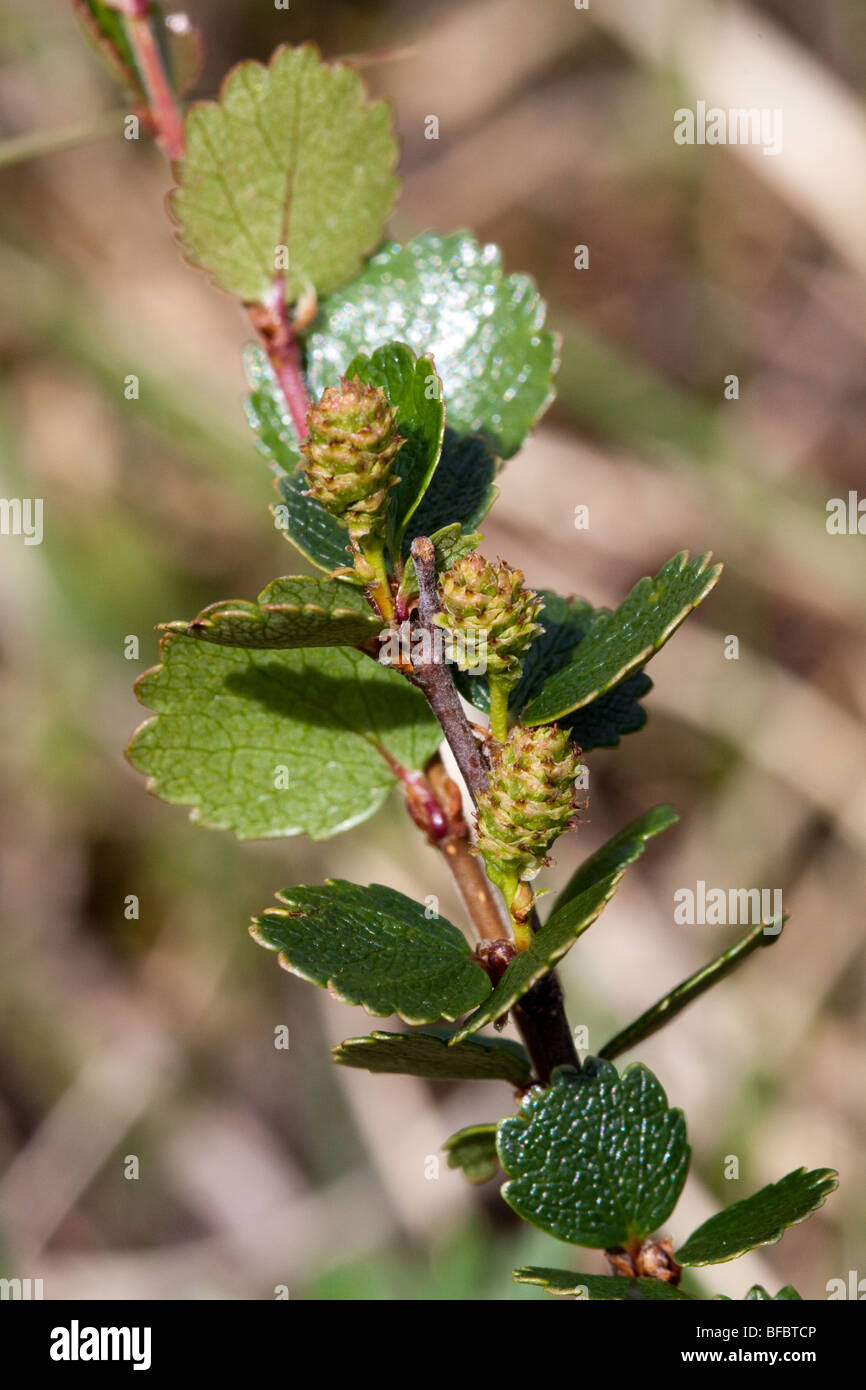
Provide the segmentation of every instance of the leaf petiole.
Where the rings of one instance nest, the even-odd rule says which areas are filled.
[[[358,547],[367,571],[372,573],[372,578],[367,584],[367,594],[387,624],[392,624],[395,619],[395,610],[385,560],[385,548],[383,540],[369,536],[358,542]],[[365,573],[363,567],[355,565],[360,572]]]

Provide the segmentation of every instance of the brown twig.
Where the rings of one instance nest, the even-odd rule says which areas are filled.
[[[556,1066],[569,1065],[581,1071],[581,1065],[565,1012],[561,985],[555,971],[550,971],[537,982],[521,999],[515,1010],[516,1020],[521,1027],[520,1014],[525,1027],[528,1022],[532,1030],[539,1034],[540,1045],[543,1046],[548,1074]],[[536,908],[532,906],[528,921],[533,935],[541,930],[541,925]]]
[[[448,741],[473,801],[489,786],[489,777],[481,750],[463,711],[450,671],[440,655],[440,635],[434,621],[438,611],[434,547],[428,538],[418,538],[411,544],[419,586],[418,626],[428,639],[429,658],[414,660],[410,679],[422,690]],[[411,814],[444,855],[479,937],[488,941],[502,939],[504,924],[493,891],[477,857],[471,853],[466,826],[441,821],[438,813],[448,816],[434,788],[418,777],[406,790]],[[170,162],[180,159],[184,151],[183,117],[151,25],[149,0],[113,0],[113,7],[120,11],[143,85],[157,141]],[[580,1066],[563,1008],[561,989],[556,975],[550,971],[524,996],[513,1012],[540,1082],[547,1085],[553,1067],[566,1062]],[[309,401],[300,347],[289,319],[283,283],[276,281],[270,304],[247,306],[251,321],[260,335],[286,401],[299,440],[306,438]],[[533,930],[539,929],[533,913]]]
[[[461,792],[448,775],[438,753],[426,767],[426,775],[407,769],[398,763],[384,747],[379,747],[380,752],[402,784],[410,817],[424,833],[429,843],[442,854],[451,872],[470,919],[481,938],[488,941],[502,941],[506,934],[506,927],[491,885],[477,856],[472,853],[469,841],[469,828],[463,816]]]
[[[461,815],[457,821],[452,812],[450,819],[450,833],[437,844],[450,870],[473,925],[481,938],[489,941],[500,940],[506,936],[507,928],[492,887],[478,855],[472,852],[469,840],[469,829]],[[455,803],[459,806],[460,794],[456,784],[450,779],[438,754],[427,768],[429,781],[440,805],[450,812]]]
[[[413,541],[411,549],[419,587],[419,598],[417,628],[421,633],[420,654],[413,662],[412,680],[422,691],[442,728],[473,801],[489,786],[488,772],[478,743],[466,718],[449,669],[442,653],[442,635],[434,620],[439,611],[436,583],[434,547],[428,538],[422,537]]]
[[[466,719],[450,671],[439,651],[435,618],[439,610],[437,593],[434,549],[428,537],[413,540],[412,551],[419,588],[418,626],[428,639],[429,659],[414,660],[411,679],[424,693],[443,730],[473,801],[489,787],[489,777],[479,746]],[[555,1067],[565,1064],[581,1068],[565,1012],[561,987],[555,972],[549,971],[524,995],[512,1013],[531,1058],[538,1082],[546,1086]],[[494,925],[487,908],[493,893],[485,874],[486,894],[474,900],[466,860],[481,868],[466,844],[463,854],[458,849],[445,856],[479,936],[491,941]],[[533,932],[540,930],[537,915],[533,908],[530,920]],[[502,920],[497,909],[496,937],[502,936]],[[465,874],[469,895],[465,893],[457,874]],[[480,904],[484,909],[475,916]]]
[[[427,766],[426,775],[401,767],[386,749],[380,748],[381,753],[403,785],[409,815],[433,847],[440,851],[445,859],[472,922],[481,938],[490,941],[504,939],[506,928],[491,885],[477,856],[472,853],[469,841],[469,828],[463,816],[461,792],[448,775],[440,756],[436,754]]]
[[[520,1000],[513,1010],[514,1021],[531,1057],[536,1075],[542,1084],[548,1085],[553,1068],[566,1064],[580,1071],[580,1062],[565,1012],[562,990],[557,974],[552,970],[540,978]]]

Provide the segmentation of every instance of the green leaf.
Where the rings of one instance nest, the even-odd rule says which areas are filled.
[[[777,931],[767,934],[764,923],[758,923],[736,942],[665,995],[629,1025],[618,1033],[600,1050],[599,1055],[610,1060],[633,1048],[673,1019],[685,1008],[735,969],[756,950],[770,946],[782,937],[781,923]]]
[[[139,100],[145,101],[145,94],[134,52],[130,43],[124,18],[117,8],[100,0],[73,0],[73,5],[86,37],[111,76]],[[204,46],[200,30],[191,23],[187,15],[175,13],[166,14],[162,6],[150,4],[147,16],[175,92],[182,96],[195,84],[201,74],[204,61]]]
[[[243,369],[250,392],[245,404],[248,421],[256,435],[258,448],[269,460],[275,473],[294,472],[300,460],[297,435],[283,395],[268,357],[262,348],[249,342],[242,351]]]
[[[732,1205],[708,1220],[694,1232],[674,1256],[680,1265],[699,1266],[726,1262],[760,1246],[777,1242],[787,1228],[808,1218],[838,1186],[838,1175],[833,1169],[808,1170],[801,1168],[793,1171],[776,1183],[768,1185],[749,1197]]]
[[[665,1093],[653,1074],[641,1064],[631,1065],[620,1078],[611,1063],[588,1057],[581,1073],[567,1066],[556,1070],[549,1088],[533,1088],[524,1098],[520,1114],[501,1121],[498,1133],[498,1155],[509,1180],[502,1189],[503,1198],[520,1216],[559,1239],[592,1248],[615,1248],[646,1236],[666,1220],[678,1200],[687,1173],[690,1154],[682,1111],[669,1108]]]
[[[748,1289],[743,1301],[802,1301],[801,1295],[790,1285],[782,1287],[775,1296],[771,1296],[763,1286],[757,1284]]]
[[[99,0],[73,0],[73,6],[82,29],[92,48],[112,77],[140,100],[144,99],[144,91],[122,16],[117,10]]]
[[[454,1048],[447,1045],[452,1031],[443,1029],[432,1032],[402,1033],[375,1032],[366,1037],[350,1038],[331,1050],[336,1063],[380,1073],[396,1073],[443,1080],[503,1080],[518,1088],[528,1085],[531,1074],[530,1060],[522,1046],[509,1040],[497,1038],[469,1038]]]
[[[478,532],[464,532],[459,523],[455,523],[429,535],[434,548],[434,560],[436,572],[439,573],[450,568],[458,559],[471,553],[477,549],[483,538]],[[411,555],[407,560],[402,580],[399,587],[399,595],[406,600],[416,597],[420,593],[413,559]]]
[[[582,598],[565,599],[551,591],[541,590],[545,605],[541,620],[545,630],[534,642],[527,656],[521,681],[512,693],[511,707],[518,712],[541,691],[546,681],[569,662],[595,622],[606,615],[607,610],[595,609]],[[599,747],[616,747],[622,735],[638,731],[646,723],[647,713],[638,701],[652,689],[652,680],[641,670],[637,670],[581,709],[564,718],[561,722],[577,746],[585,753]]]
[[[293,303],[311,286],[319,296],[327,294],[359,271],[364,256],[379,240],[398,187],[392,169],[397,155],[387,103],[366,101],[362,80],[351,67],[325,64],[313,45],[277,48],[267,68],[254,61],[239,63],[227,76],[217,101],[197,102],[184,119],[186,153],[177,166],[178,183],[170,202],[188,258],[206,270],[220,287],[248,303],[268,305],[277,294]],[[280,268],[279,247],[287,248],[288,268]],[[343,360],[362,343],[360,335]],[[385,331],[376,343],[395,335]]]
[[[352,564],[347,530],[313,498],[305,495],[309,486],[306,476],[299,465],[294,473],[277,477],[277,490],[280,500],[272,509],[277,526],[305,557],[313,564],[330,572]]]
[[[541,691],[546,681],[568,664],[595,621],[607,614],[608,610],[596,610],[585,600],[577,598],[566,599],[551,591],[542,589],[539,593],[545,605],[540,620],[545,630],[534,640],[526,657],[521,678],[510,694],[509,707],[516,715]],[[647,714],[639,701],[652,687],[652,681],[641,671],[637,671],[580,710],[574,712],[561,721],[575,743],[585,753],[597,747],[615,747],[622,735],[640,730],[646,722]],[[486,678],[461,674],[457,677],[462,693],[481,710],[489,711],[489,692]]]
[[[455,1133],[442,1146],[448,1155],[448,1168],[461,1168],[466,1178],[474,1184],[482,1184],[493,1178],[499,1169],[499,1162],[496,1149],[496,1137],[497,1125],[493,1123],[470,1126]]]
[[[560,912],[556,914],[533,936],[527,949],[515,956],[484,1005],[463,1024],[453,1039],[456,1043],[507,1013],[539,978],[545,975],[571,947],[576,939],[594,922],[614,893],[624,873],[622,869],[598,882],[573,900]]]
[[[617,833],[579,866],[554,901],[552,915],[556,914],[572,900],[608,874],[621,870],[638,859],[643,853],[649,840],[677,823],[679,816],[670,806],[660,805],[641,815]]]
[[[596,748],[612,748],[619,744],[621,736],[639,731],[647,723],[647,712],[639,701],[651,691],[653,682],[643,671],[638,670],[585,706],[559,721],[569,732],[575,744],[586,754]]]
[[[268,585],[255,602],[240,600],[223,601],[210,605],[188,624],[179,622],[164,625],[165,630],[181,633],[223,646],[263,649],[280,649],[327,646],[361,646],[381,630],[383,622],[372,611],[363,593],[356,588],[338,580],[304,577],[279,578]]]
[[[498,495],[498,489],[492,484],[499,464],[481,436],[460,435],[446,426],[441,457],[429,486],[417,510],[411,518],[403,539],[403,555],[408,556],[412,540],[419,536],[430,536],[454,523],[460,523],[465,531],[472,531],[479,526]]]
[[[156,714],[137,730],[127,754],[133,766],[150,777],[149,789],[166,801],[193,807],[191,819],[214,828],[232,829],[239,839],[268,838],[303,833],[322,840],[360,823],[379,808],[396,779],[384,753],[407,768],[420,769],[438,747],[442,734],[422,698],[402,677],[349,647],[260,652],[219,646],[171,633],[161,643],[162,663],[144,674],[135,687],[139,699]]]
[[[524,1267],[513,1271],[513,1277],[516,1283],[541,1286],[549,1294],[567,1297],[576,1297],[586,1301],[690,1301],[691,1297],[673,1284],[650,1278],[631,1278],[579,1273],[546,1267]]]
[[[675,822],[677,817],[670,807],[655,808],[633,822],[604,845],[580,867],[556,900],[552,914],[542,928],[533,936],[527,949],[512,960],[490,997],[479,1011],[465,1022],[457,1037],[462,1038],[500,1017],[571,948],[574,942],[595,920],[613,895],[627,867],[642,854],[648,840]]]
[[[402,247],[392,243],[377,253],[358,278],[324,303],[308,338],[308,371],[315,394],[337,381],[345,362],[355,351],[373,348],[387,339],[400,338],[417,352],[431,352],[443,383],[449,425],[460,434],[483,434],[496,454],[507,459],[517,452],[530,429],[552,398],[552,376],[557,362],[554,335],[543,331],[545,307],[532,281],[524,275],[503,275],[500,252],[493,246],[482,246],[465,232],[444,236],[427,231]],[[447,515],[439,525],[459,518]]]
[[[428,918],[424,906],[387,887],[372,885],[365,887],[341,880],[330,880],[322,887],[297,886],[276,895],[284,907],[268,910],[256,919],[250,932],[261,945],[280,952],[280,964],[289,971],[324,988],[347,1004],[359,1005],[376,1017],[396,1013],[408,1023],[426,1024],[442,1018],[454,1019],[482,1000],[490,988],[489,978],[471,956],[469,944],[459,930],[442,917]]]
[[[644,664],[667,640],[685,618],[713,588],[721,572],[720,564],[708,569],[709,553],[689,562],[685,551],[670,560],[653,579],[642,578],[614,613],[601,615],[594,622],[569,663],[546,680],[540,692],[529,703],[523,713],[523,722],[531,726],[552,722],[598,698]]]
[[[357,375],[366,384],[383,388],[396,415],[396,426],[404,441],[395,462],[395,470],[401,481],[390,494],[388,516],[388,543],[392,556],[400,556],[402,540],[409,519],[416,510],[429,485],[442,450],[445,414],[441,385],[430,356],[416,357],[411,349],[400,343],[391,342],[375,350],[371,358],[361,354],[354,356],[343,374],[351,380]]]

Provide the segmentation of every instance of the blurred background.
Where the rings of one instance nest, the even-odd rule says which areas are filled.
[[[859,0],[601,2],[579,12],[570,0],[340,3],[192,0],[188,8],[207,35],[209,59],[195,94],[212,97],[230,64],[312,37],[327,56],[398,50],[366,70],[372,89],[394,100],[405,184],[392,233],[465,227],[503,247],[507,268],[534,274],[563,339],[557,403],[503,478],[484,548],[522,566],[530,582],[612,605],[680,548],[711,549],[727,566],[720,586],[650,667],[649,724],[614,750],[592,753],[587,822],[561,848],[551,885],[632,816],[667,800],[682,820],[650,849],[562,970],[571,1020],[587,1025],[593,1049],[736,935],[735,929],[673,924],[673,891],[696,884],[781,887],[790,921],[784,937],[639,1050],[689,1120],[694,1168],[671,1228],[677,1241],[715,1210],[802,1165],[839,1168],[841,1191],[781,1243],[714,1271],[709,1287],[741,1298],[753,1280],[823,1298],[829,1278],[866,1277],[864,901],[866,849],[866,538],[826,533],[826,501],[862,489],[866,424],[866,11]],[[449,1085],[334,1068],[327,1048],[381,1024],[284,973],[244,929],[280,886],[338,875],[440,897],[443,913],[464,923],[454,892],[394,798],[376,820],[328,843],[239,844],[149,797],[121,753],[141,714],[131,682],[157,658],[153,625],[229,596],[250,596],[299,562],[270,522],[271,477],[243,420],[240,350],[250,334],[238,307],[180,260],[162,204],[171,176],[155,148],[120,138],[124,101],[86,47],[66,6],[0,0],[0,339],[2,495],[44,498],[45,543],[1,539],[0,666],[3,783],[0,1002],[0,1264],[5,1275],[42,1277],[46,1298],[269,1298],[284,1284],[293,1298],[544,1298],[510,1283],[511,1267],[532,1262],[603,1271],[601,1254],[580,1255],[518,1223],[490,1184],[476,1190],[445,1166],[440,1144],[461,1125],[509,1114],[514,1099],[502,1084]],[[784,151],[675,145],[672,111],[696,103],[783,108]],[[124,400],[126,374],[140,376],[140,400]],[[439,141],[423,138],[427,115],[439,116]],[[590,529],[573,528],[579,504],[590,507]],[[739,400],[724,399],[727,375],[739,376]],[[573,268],[578,244],[589,246],[589,269]],[[290,1028],[290,1049],[273,1047],[278,1025]],[[139,637],[140,660],[124,657],[127,636]],[[727,636],[739,637],[739,659],[724,659]],[[137,921],[123,915],[129,894],[141,902]]]

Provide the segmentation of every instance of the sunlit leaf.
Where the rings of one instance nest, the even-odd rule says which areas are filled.
[[[452,1020],[479,1002],[491,988],[489,978],[474,960],[464,935],[443,917],[429,917],[424,905],[382,885],[363,886],[341,880],[330,880],[323,885],[294,887],[277,894],[281,906],[265,911],[255,920],[251,933],[261,945],[280,952],[280,962],[288,971],[329,990],[345,1003],[362,1005],[371,1015],[383,1016],[395,1013],[410,1023],[429,1023],[444,1018]]]
[[[324,646],[361,646],[381,631],[382,619],[373,613],[363,593],[351,585],[332,579],[291,576],[272,581],[254,602],[233,599],[212,604],[189,623],[177,622],[164,625],[167,630],[181,633],[223,646],[263,649],[282,649]]]
[[[170,632],[161,645],[161,664],[144,674],[136,685],[137,697],[156,714],[138,729],[127,752],[132,765],[150,777],[149,788],[164,800],[192,807],[191,819],[211,827],[232,830],[241,840],[305,834],[324,840],[363,821],[380,807],[397,778],[385,755],[408,768],[421,769],[441,742],[441,731],[423,699],[401,676],[354,650],[344,647],[265,651],[219,646]]]
[[[373,256],[360,276],[324,302],[308,338],[308,370],[315,394],[337,381],[344,365],[356,350],[369,351],[385,341],[399,338],[419,353],[431,352],[443,383],[449,426],[461,435],[481,433],[499,457],[512,457],[551,399],[556,356],[555,336],[543,330],[545,307],[531,279],[523,275],[504,275],[499,250],[461,232],[446,236],[427,231],[402,247],[392,243]],[[461,518],[447,515],[439,525]]]
[[[322,297],[358,272],[364,255],[378,243],[398,185],[392,171],[397,153],[387,103],[367,101],[361,79],[351,67],[324,63],[313,45],[277,48],[267,67],[249,60],[235,66],[224,81],[218,100],[196,103],[184,118],[185,152],[177,167],[178,185],[170,201],[189,260],[203,267],[221,287],[246,302],[267,306],[278,293],[292,303],[311,287]],[[344,363],[361,344],[359,340],[344,356]],[[384,333],[378,343],[396,335]]]
[[[613,612],[597,617],[567,664],[548,677],[540,690],[523,711],[523,723],[537,725],[558,720],[595,700],[644,665],[664,644],[680,624],[713,588],[721,572],[720,564],[709,568],[709,554],[690,561],[685,551],[670,560],[655,577],[641,579],[621,605]]]

